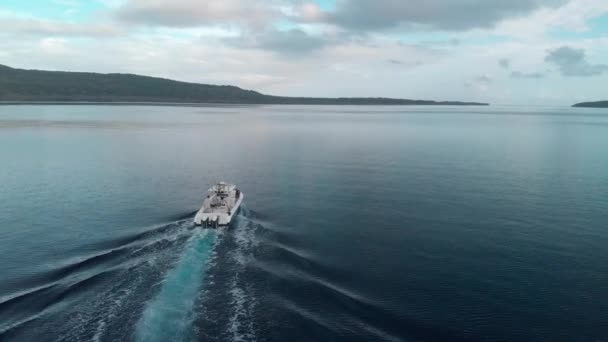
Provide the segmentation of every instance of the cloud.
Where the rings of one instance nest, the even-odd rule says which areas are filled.
[[[586,59],[586,54],[584,49],[577,49],[566,46],[565,46],[552,50],[550,50],[545,58],[546,62],[554,64],[558,67],[562,75],[568,77],[578,76],[583,77],[587,77],[600,75],[607,71],[608,71],[608,65],[602,64],[592,65]]]
[[[591,19],[600,17],[604,15],[608,12],[608,1],[588,0],[570,0],[562,6],[550,8],[543,8],[527,16],[513,19],[503,22],[498,26],[497,30],[499,34],[513,37],[521,41],[543,40],[547,35],[555,31],[564,32],[568,31],[580,33],[591,31],[593,28],[589,25]]]
[[[387,63],[394,66],[409,67],[415,67],[419,66],[424,65],[424,62],[417,60],[406,61],[392,58],[387,60]]]
[[[487,75],[482,75],[477,77],[473,80],[476,81],[478,83],[486,84],[488,85],[492,83],[493,81],[491,77]]]
[[[234,38],[229,38],[225,40],[230,45],[240,48],[250,48],[271,51],[279,54],[288,55],[292,57],[303,56],[307,55],[315,51],[323,48],[333,40],[329,37],[320,35],[312,35],[300,29],[294,29],[283,31],[273,29],[269,29],[261,32],[248,33],[242,36]]]
[[[302,21],[309,22],[320,22],[324,20],[326,16],[326,12],[323,11],[318,4],[311,2],[305,2],[294,8],[292,17]]]
[[[52,54],[62,54],[69,53],[70,49],[67,47],[65,39],[59,38],[45,38],[40,41],[40,48],[47,53]]]
[[[461,45],[462,43],[463,42],[459,39],[455,38],[450,38],[452,39],[429,40],[420,41],[418,44],[420,45],[434,47],[457,47]]]
[[[515,71],[511,73],[511,77],[513,78],[520,79],[540,79],[544,78],[545,74],[538,72],[534,72],[528,73],[517,71]]]
[[[405,26],[445,30],[463,30],[492,27],[503,20],[523,16],[543,7],[554,7],[563,4],[566,0],[469,0],[465,1],[451,0],[427,0],[423,2],[416,0],[338,0],[335,10],[327,12],[325,16],[327,21],[350,30],[361,31],[376,31]]]
[[[129,0],[115,10],[114,15],[120,20],[131,23],[154,26],[179,27],[194,27],[214,25],[226,25],[235,24],[253,27],[264,27],[271,23],[272,19],[281,15],[278,1],[271,1],[215,0],[202,1],[198,0]]]
[[[422,2],[415,0],[337,0],[332,10],[325,10],[315,2],[310,0],[275,0],[259,1],[237,0],[125,0],[123,4],[114,9],[114,16],[123,21],[140,25],[175,27],[193,27],[234,24],[266,28],[277,21],[283,19],[303,23],[329,24],[354,32],[377,31],[399,27],[461,31],[476,28],[489,28],[507,19],[519,18],[543,8],[557,8],[568,0],[469,0],[465,1],[451,0],[426,0]]]
[[[511,61],[508,59],[504,58],[499,60],[499,64],[502,68],[507,69],[509,69]]]
[[[37,19],[35,18],[1,18],[0,23],[0,35],[14,35],[20,37],[24,35],[39,36],[83,37],[110,37],[119,35],[123,30],[115,26],[104,24],[76,24],[57,21]]]
[[[486,75],[482,75],[475,77],[472,79],[465,82],[465,86],[469,88],[475,88],[482,91],[486,91],[493,82],[493,80],[490,76]]]

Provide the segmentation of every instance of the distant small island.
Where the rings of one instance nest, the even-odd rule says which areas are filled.
[[[74,103],[83,102],[125,104],[135,103],[180,104],[271,104],[316,105],[444,105],[467,106],[486,106],[490,104],[473,102],[413,100],[375,97],[361,98],[336,98],[290,97],[267,95],[255,91],[242,89],[236,86],[200,84],[176,81],[167,79],[130,74],[47,71],[18,69],[0,65],[0,103]]]
[[[578,103],[574,105],[573,106],[573,107],[588,108],[608,108],[608,101],[598,101],[596,102],[588,102]]]

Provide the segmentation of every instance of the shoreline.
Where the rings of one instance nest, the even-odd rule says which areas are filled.
[[[461,104],[455,103],[444,103],[440,102],[425,104],[394,104],[390,103],[378,104],[373,103],[365,104],[341,103],[323,104],[325,103],[236,103],[214,102],[173,102],[153,101],[149,102],[121,101],[0,101],[0,106],[13,105],[87,105],[110,106],[175,106],[188,107],[223,106],[227,107],[252,106],[382,106],[399,107],[397,106],[411,107],[415,106],[428,107],[438,106],[445,107],[449,106],[458,107],[488,107],[492,105],[486,103],[465,103]]]

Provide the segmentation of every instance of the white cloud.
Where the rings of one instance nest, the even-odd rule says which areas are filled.
[[[321,22],[326,19],[327,13],[322,10],[319,5],[313,2],[305,2],[294,8],[288,8],[284,11],[294,17],[305,22]]]
[[[65,39],[59,38],[55,38],[49,37],[51,38],[45,38],[40,41],[40,47],[43,52],[50,54],[64,54],[69,53],[72,51],[67,47]]]
[[[541,40],[545,39],[546,34],[555,29],[566,30],[581,32],[589,30],[587,23],[591,19],[602,15],[608,13],[608,1],[588,0],[571,0],[563,6],[556,8],[544,8],[537,11],[528,16],[514,19],[503,22],[496,28],[495,33],[510,36],[520,40],[526,41]]]
[[[108,24],[77,24],[64,22],[53,20],[46,20],[35,18],[28,18],[16,17],[14,18],[2,18],[0,21],[0,35],[18,37],[22,37],[27,35],[42,36],[55,36],[74,37],[78,36],[83,37],[111,37],[123,33],[122,29],[114,25]]]

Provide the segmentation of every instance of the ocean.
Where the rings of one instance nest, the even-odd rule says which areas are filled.
[[[0,105],[0,341],[591,341],[608,341],[608,110],[549,107],[251,106],[202,106]],[[196,228],[191,223],[208,187],[221,180],[236,183],[246,198],[233,226],[219,231]]]

